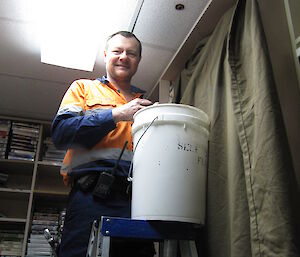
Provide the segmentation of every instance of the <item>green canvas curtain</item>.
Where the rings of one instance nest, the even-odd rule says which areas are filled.
[[[297,223],[300,218],[297,214],[297,202],[296,181],[288,146],[277,95],[260,18],[258,5],[255,0],[239,0],[234,7],[225,13],[212,34],[198,44],[191,59],[186,63],[186,67],[180,74],[174,84],[175,99],[180,103],[195,106],[206,112],[210,118],[210,127],[207,194],[206,224],[204,234],[204,240],[199,244],[204,244],[205,253],[201,256],[218,257],[279,256],[299,256],[299,239]]]

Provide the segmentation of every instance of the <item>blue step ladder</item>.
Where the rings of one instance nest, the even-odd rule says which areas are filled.
[[[202,225],[181,222],[165,221],[154,221],[136,220],[132,219],[102,216],[100,220],[94,221],[92,228],[86,257],[109,257],[110,246],[110,242],[113,237],[123,238],[146,239],[159,243],[159,257],[177,257],[178,245],[180,251],[181,257],[198,257],[195,240],[199,234],[199,231],[202,227]]]

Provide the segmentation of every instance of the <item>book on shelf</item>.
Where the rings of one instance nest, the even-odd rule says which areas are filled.
[[[0,171],[0,187],[6,186],[8,179],[8,173]]]
[[[21,136],[21,135],[25,137],[31,137],[33,139],[38,138],[38,134],[37,134],[34,132],[32,132],[28,130],[14,129],[12,126],[12,132],[13,134]]]
[[[48,216],[46,213],[37,212],[39,213],[34,213],[33,218],[34,221],[37,222],[48,222],[52,224],[54,224],[51,222],[54,222],[58,220],[58,215],[49,214]]]
[[[58,220],[45,220],[33,219],[32,222],[32,224],[37,225],[51,225],[49,226],[57,225],[59,224]]]
[[[0,142],[0,152],[4,152],[5,153],[7,147],[7,143],[4,143],[4,144]]]
[[[5,147],[7,144],[8,139],[6,138],[4,138],[0,137],[0,143],[2,147]]]
[[[11,125],[11,121],[7,120],[0,119],[0,135],[2,135],[2,133],[7,134],[9,133]],[[5,132],[7,133],[4,133]]]
[[[36,137],[38,137],[40,128],[40,126],[36,124],[26,123],[16,122],[12,122],[12,131],[16,134],[22,135],[26,135]]]
[[[44,234],[31,234],[29,240],[28,238],[28,242],[41,242],[41,241],[43,242],[45,238]]]
[[[13,139],[12,137],[12,142],[15,144],[24,145],[28,145],[32,147],[37,146],[37,140],[31,139],[33,138],[29,138],[22,136],[20,137],[16,135],[14,135]]]
[[[21,149],[17,149],[13,148],[15,149],[11,149],[11,153],[14,153],[20,155],[31,156],[33,158],[35,154],[35,153],[36,152],[32,151],[26,149],[26,150]]]
[[[5,159],[7,154],[7,148],[9,137],[11,126],[11,122],[7,120],[0,120],[0,159]]]
[[[52,256],[52,251],[50,247],[48,248],[50,249],[40,248],[32,248],[34,249],[29,248],[27,252],[27,255],[25,256],[30,257],[30,256],[41,257]]]
[[[44,139],[43,144],[43,149],[44,149],[43,153],[42,160],[48,162],[55,164],[61,164],[64,158],[66,151],[64,150],[60,150],[56,148],[51,138],[49,137],[48,137]]]
[[[51,225],[36,224],[32,224],[31,229],[32,233],[35,234],[43,234],[45,229],[48,228],[51,233],[55,233],[55,235],[58,231],[58,226],[56,225],[51,224]]]
[[[29,156],[24,156],[16,155],[12,153],[9,153],[7,159],[12,160],[17,160],[30,161],[34,161],[34,158],[28,157]]]
[[[26,147],[13,146],[15,147],[11,147],[10,152],[11,153],[15,153],[21,155],[27,154],[28,155],[33,155],[33,157],[36,151],[35,149],[25,148]]]

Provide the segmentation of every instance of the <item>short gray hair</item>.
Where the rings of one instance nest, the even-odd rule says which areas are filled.
[[[108,47],[108,43],[110,39],[117,35],[120,35],[127,38],[132,38],[136,39],[137,43],[138,41],[139,49],[139,56],[141,56],[142,50],[142,45],[140,41],[132,32],[126,31],[119,31],[111,35],[107,38],[105,49],[109,48]]]

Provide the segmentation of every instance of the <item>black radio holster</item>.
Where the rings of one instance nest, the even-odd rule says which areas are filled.
[[[89,191],[92,188],[96,185],[99,174],[97,173],[91,173],[86,175],[85,175],[81,177],[76,180],[76,185],[78,185],[81,190],[85,192]]]
[[[87,192],[90,191],[96,197],[98,197],[102,199],[107,199],[110,194],[111,190],[111,187],[115,179],[114,175],[109,172],[105,171],[100,173],[92,173],[85,175],[81,177],[76,180],[76,183],[83,192]]]
[[[96,197],[98,197],[102,199],[107,199],[110,194],[111,190],[111,187],[114,182],[115,178],[113,174],[106,172],[102,172],[99,176],[95,188],[94,186],[93,195]]]

